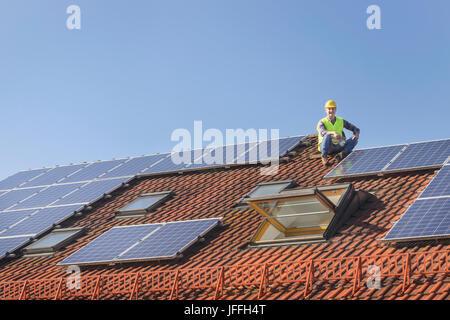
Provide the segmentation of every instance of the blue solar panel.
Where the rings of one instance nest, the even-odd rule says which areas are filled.
[[[300,136],[283,138],[279,139],[279,155],[283,157],[286,153],[290,151],[302,141],[306,139],[306,138],[307,137],[304,135]]]
[[[258,142],[248,142],[240,144],[230,145],[220,147],[213,150],[205,156],[205,163],[208,158],[212,159],[207,161],[211,163],[213,159],[218,159],[217,163],[212,164],[215,165],[221,165],[240,164],[249,163],[250,161],[255,162],[259,159],[257,148]]]
[[[74,165],[58,167],[54,168],[42,175],[28,182],[20,187],[28,187],[37,186],[50,185],[55,183],[67,176],[86,166],[86,164],[80,164],[78,165]]]
[[[245,154],[246,150],[246,145],[245,143],[243,144],[227,145],[216,149],[212,155],[215,155],[215,152],[219,152],[217,157],[218,161],[217,165],[226,165],[235,164],[237,163],[237,159],[242,157]]]
[[[416,200],[396,223],[384,238],[384,240],[397,240],[421,238],[432,238],[437,237],[450,236],[450,197],[446,197],[442,198],[422,199]]]
[[[109,172],[104,175],[100,176],[100,178],[108,178],[115,177],[132,176],[137,175],[147,168],[168,156],[168,152],[164,154],[158,154],[149,156],[133,158],[127,162],[126,162]]]
[[[30,237],[26,236],[24,237],[3,238],[0,238],[0,258],[3,258],[7,253],[11,253],[16,249],[24,245],[28,242],[30,241]]]
[[[221,146],[203,149],[200,157],[196,156],[193,163],[184,166],[184,169],[202,168],[227,165],[249,163],[251,160],[255,162],[258,160],[258,155],[256,147],[258,144],[258,142],[246,142],[246,143],[231,145]],[[256,152],[250,153],[252,149]],[[183,169],[177,167],[177,170]]]
[[[54,203],[53,205],[58,205],[78,203],[89,203],[99,198],[105,194],[115,189],[125,182],[131,178],[120,178],[118,179],[104,180],[94,181],[89,183],[72,193]]]
[[[194,242],[217,224],[221,220],[217,218],[212,219],[207,219],[175,222],[167,223],[151,235],[125,253],[120,256],[118,260],[128,261],[131,260],[146,260],[155,259],[174,258],[178,253],[182,251],[188,246]]]
[[[69,193],[74,191],[86,183],[73,183],[71,184],[61,185],[57,185],[51,186],[34,195],[26,200],[18,204],[10,209],[16,209],[35,208],[48,206],[65,195],[69,194]]]
[[[383,147],[359,150],[354,151],[342,161],[331,171],[325,176],[326,178],[333,177],[357,175],[380,172],[406,145],[399,145],[397,146]]]
[[[34,235],[39,234],[48,230],[53,227],[54,224],[57,224],[62,222],[73,215],[76,210],[80,209],[80,205],[71,205],[73,206],[53,207],[45,208],[38,211],[16,225],[0,233],[0,237],[8,236],[23,235]]]
[[[263,141],[259,143],[257,147],[258,149],[258,158],[260,161],[276,159],[283,156],[297,145],[307,137],[305,136],[298,136],[294,137],[281,138],[277,140],[273,140]]]
[[[10,191],[0,196],[0,210],[3,210],[8,208],[12,206],[22,200],[38,192],[43,189],[42,186],[41,188],[19,189]]]
[[[216,225],[220,220],[218,217],[211,219],[207,219],[153,224],[128,226],[124,227],[115,227],[109,230],[76,252],[59,263],[58,265],[73,264],[93,264],[109,262],[123,262],[127,261],[172,258],[179,252],[183,250]]]
[[[183,163],[183,167],[181,169],[190,169],[208,167],[217,165],[219,165],[215,163],[214,156],[216,156],[216,152],[223,149],[218,147],[214,148],[215,147],[209,147],[211,148],[207,148],[201,149],[201,155],[197,154],[194,154],[192,163],[188,164]],[[222,155],[218,158],[222,159]],[[216,162],[219,162],[223,160],[220,160]]]
[[[142,172],[143,174],[163,172],[182,170],[186,166],[186,162],[194,162],[194,154],[190,149],[189,151],[175,152],[171,155],[166,154],[167,157],[160,162]],[[181,163],[177,163],[178,159]]]
[[[450,196],[450,163],[449,165],[443,166],[437,174],[418,198],[436,197],[441,196]]]
[[[201,168],[219,166],[233,164],[237,164],[237,157],[243,155],[246,150],[246,144],[241,144],[235,145],[220,146],[212,148],[207,148],[203,149],[200,156],[195,156],[191,164],[187,164],[182,167],[177,167],[176,170],[186,169]],[[248,143],[247,146],[248,149]]]
[[[445,140],[409,144],[409,145],[386,169],[387,171],[428,167],[441,166],[450,155],[450,139]]]
[[[224,164],[242,164],[246,163],[245,159],[249,157],[248,153],[252,148],[256,148],[258,144],[254,142],[251,143],[247,142],[245,143],[225,146],[222,150],[223,154],[223,160],[222,160]],[[259,155],[255,152],[250,154],[257,158],[252,160],[259,160]]]
[[[281,138],[281,139],[258,142],[250,142],[204,149],[204,152],[201,164],[194,163],[185,167],[187,169],[207,167],[236,164],[254,163],[265,160],[274,159],[284,155],[307,137],[305,136],[297,136],[295,137]],[[278,147],[278,153],[272,151],[272,147]]]
[[[161,224],[153,224],[149,225],[140,225],[120,227],[116,227],[112,228],[83,247],[59,263],[57,265],[74,264],[92,264],[112,261],[120,254],[135,244],[147,235],[161,226]]]
[[[37,211],[38,210],[32,209],[30,210],[13,211],[5,212],[0,212],[0,232],[4,231],[3,230],[8,228],[17,223],[26,217],[33,213]]]
[[[102,161],[90,164],[86,167],[79,171],[64,179],[59,182],[63,183],[74,182],[92,180],[96,178],[117,166],[125,162],[127,159],[122,159],[118,160]]]
[[[38,169],[36,170],[25,171],[19,172],[7,178],[2,181],[0,181],[0,190],[4,190],[11,189],[17,187],[31,179],[51,169]]]
[[[258,148],[259,142],[248,142],[248,143],[237,145],[235,159],[233,159],[233,163],[239,164],[252,163],[256,163],[259,159]]]

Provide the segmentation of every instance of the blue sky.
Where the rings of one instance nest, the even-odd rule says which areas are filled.
[[[42,0],[38,1],[6,0],[0,3],[0,103],[2,124],[0,128],[0,180],[23,169],[170,151],[175,144],[169,139],[176,128],[193,129],[194,120],[202,120],[204,129],[279,129],[281,136],[315,133],[316,122],[325,115],[323,107],[326,100],[333,99],[338,103],[338,115],[358,126],[362,130],[358,148],[448,138],[448,129],[445,123],[450,117],[449,99],[450,85],[450,29],[448,25],[449,2],[445,0],[422,1],[338,0],[272,1],[256,0],[158,1]],[[381,30],[368,30],[366,8],[373,3],[381,8]],[[68,30],[66,8],[74,4],[81,8],[81,30]]]

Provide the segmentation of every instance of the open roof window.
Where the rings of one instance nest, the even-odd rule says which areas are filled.
[[[246,202],[262,216],[263,221],[250,242],[254,245],[317,240],[322,240],[330,238],[352,213],[356,212],[360,206],[367,198],[368,194],[364,192],[356,191],[350,183],[339,185],[300,189],[288,190],[275,194],[260,196],[256,196],[246,199]]]
[[[239,201],[237,205],[245,205],[247,204],[245,200],[245,199],[253,197],[266,195],[271,194],[275,194],[280,192],[295,185],[295,181],[293,180],[284,180],[286,181],[282,181],[266,182],[260,183],[254,188],[243,198]]]
[[[29,256],[34,255],[49,255],[54,253],[58,250],[74,240],[78,237],[84,232],[84,228],[68,228],[64,229],[58,229],[54,230],[50,233],[28,246],[23,249],[24,254]]]
[[[148,213],[154,210],[165,202],[172,195],[172,191],[166,191],[164,192],[159,192],[142,194],[135,200],[116,212],[116,217],[128,217],[143,216]]]

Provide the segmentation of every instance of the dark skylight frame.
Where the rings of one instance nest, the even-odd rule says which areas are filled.
[[[275,181],[258,183],[253,189],[242,198],[238,201],[237,206],[248,205],[244,200],[256,196],[263,196],[269,194],[274,194],[279,193],[296,185],[295,180],[283,180],[281,181]]]
[[[141,194],[138,198],[128,204],[116,212],[116,217],[129,217],[142,216],[154,210],[160,206],[172,196],[172,191],[165,191],[163,192],[158,192]]]
[[[73,241],[84,233],[85,229],[84,227],[79,227],[77,228],[73,228],[55,229],[50,233],[26,247],[22,250],[25,255],[49,255],[54,253],[60,249]]]

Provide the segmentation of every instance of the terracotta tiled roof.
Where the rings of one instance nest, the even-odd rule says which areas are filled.
[[[376,240],[382,238],[434,176],[434,169],[376,176],[331,180],[322,178],[331,169],[323,167],[318,157],[313,156],[316,152],[316,137],[312,136],[308,138],[311,146],[303,146],[288,162],[280,164],[279,172],[272,176],[259,175],[260,166],[253,165],[137,178],[127,188],[116,191],[110,199],[102,200],[90,211],[82,216],[72,218],[64,223],[64,227],[87,227],[86,234],[51,256],[14,258],[0,263],[0,298],[31,297],[34,283],[43,288],[45,283],[33,281],[37,279],[49,279],[47,294],[69,299],[75,297],[61,285],[61,279],[67,277],[66,268],[56,264],[113,226],[184,220],[224,216],[224,226],[209,233],[204,242],[196,244],[185,252],[184,257],[171,261],[159,261],[82,267],[84,294],[80,297],[113,298],[127,298],[134,292],[133,297],[153,299],[177,298],[182,299],[305,299],[449,299],[449,240],[437,240],[408,243],[391,247]],[[232,207],[259,182],[295,179],[298,188],[349,182],[357,188],[375,194],[375,199],[367,203],[339,229],[327,242],[254,248],[249,248],[248,243],[262,220],[253,209]],[[175,196],[146,218],[114,219],[115,212],[143,193],[172,190]],[[368,277],[366,271],[370,263],[380,264],[383,276],[380,289],[369,289],[365,283]],[[324,278],[325,264],[338,263],[347,264],[349,278],[343,279]],[[432,265],[439,272],[419,275],[417,268],[428,268],[431,260],[420,261],[431,257],[436,261],[447,261],[446,270]],[[189,272],[196,273],[207,285],[206,274],[210,273],[212,281],[209,286],[187,285]],[[406,283],[404,274],[394,275],[396,266],[401,269],[408,256],[411,262],[411,277]],[[156,277],[156,271],[167,277],[159,285],[167,290],[148,291],[152,288],[150,277]],[[280,281],[294,270],[303,270],[304,279],[297,273],[298,281]],[[179,278],[186,282],[175,284],[177,269]],[[361,272],[359,278],[353,275],[359,265]],[[418,256],[416,253],[442,251]],[[237,280],[237,275],[244,275],[247,270],[249,274]],[[235,287],[228,285],[235,280],[234,284],[243,284]],[[219,280],[224,269],[223,284]],[[104,275],[99,282],[98,275]]]

